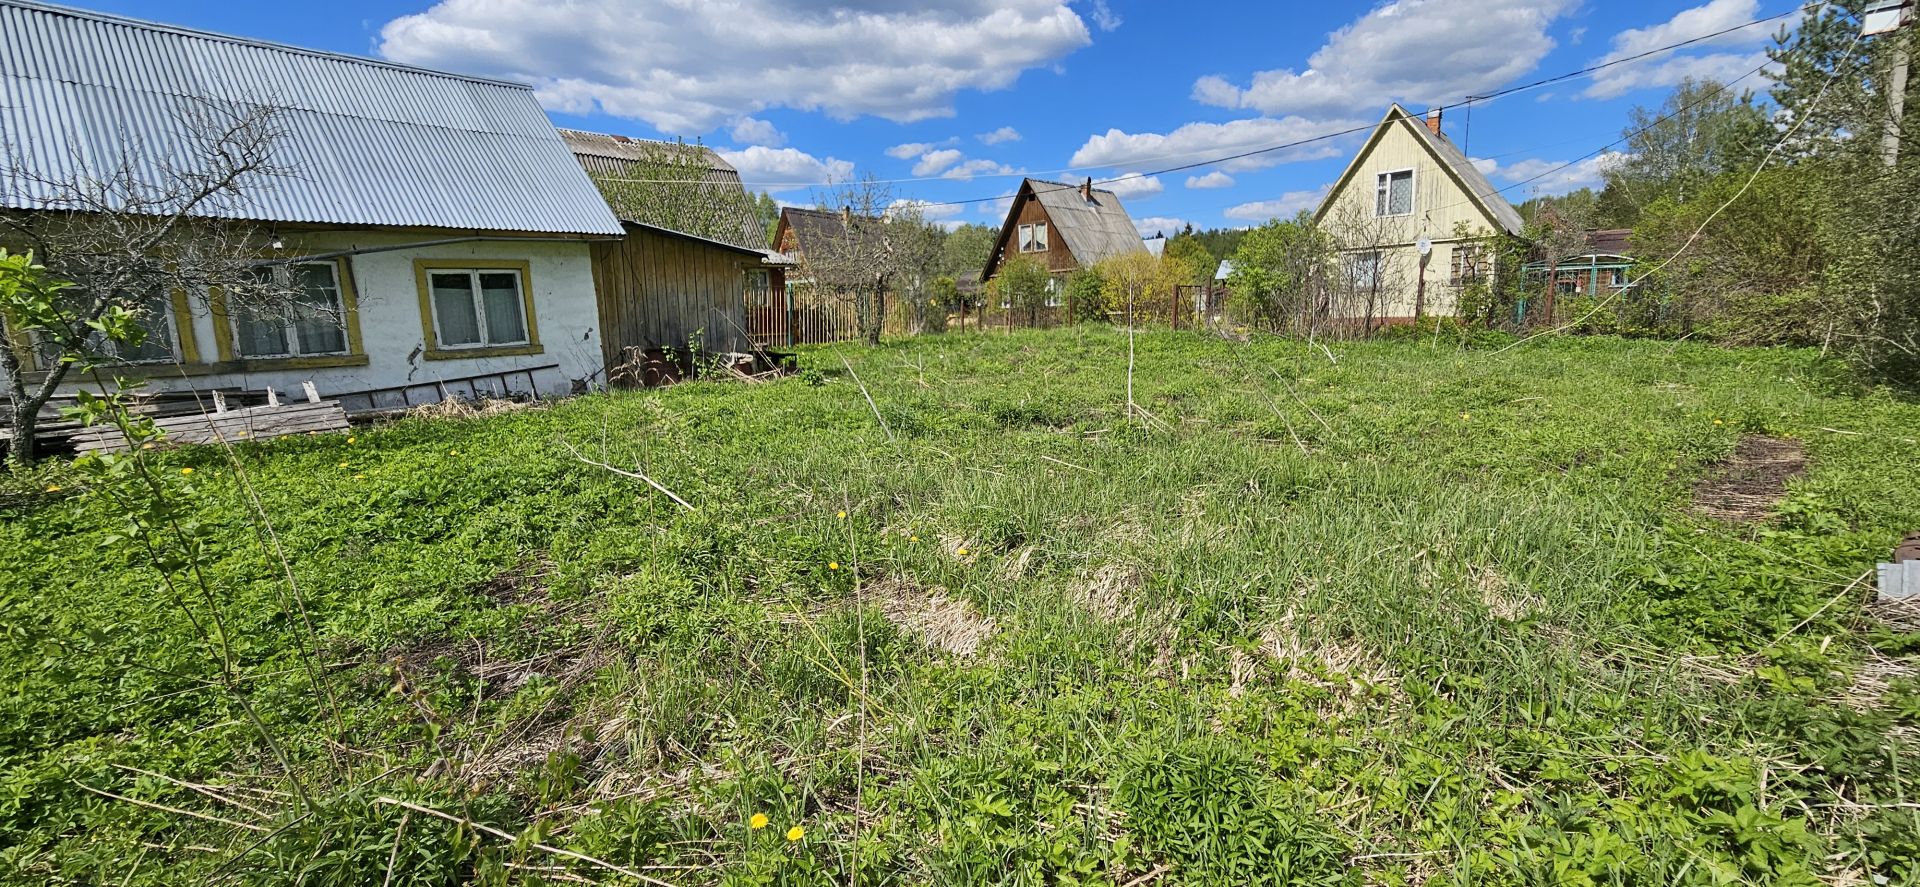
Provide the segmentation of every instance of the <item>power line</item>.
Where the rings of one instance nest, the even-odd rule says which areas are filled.
[[[1710,33],[1563,74],[1537,80],[1434,108],[1441,111],[1492,101],[1500,98],[1589,75],[1600,71],[1707,41],[1738,31],[1779,20],[1820,7],[1825,1],[1813,3]],[[1322,134],[1294,141],[1200,161],[1151,171],[1134,173],[1096,181],[1095,185],[1108,185],[1225,163],[1298,147],[1375,129],[1379,124],[1370,124]],[[922,202],[922,206],[951,206],[988,202],[1007,199],[1003,195],[959,200]]]
[[[1708,41],[1739,31],[1780,20],[1825,5],[1823,0],[1777,14],[1580,69],[1480,95],[1469,96],[1462,101],[1434,107],[1443,111],[1484,103],[1515,94],[1590,75],[1601,71]],[[1095,185],[1107,185],[1212,166],[1317,143],[1375,129],[1379,124],[1367,124],[1282,143],[1151,171],[1132,173],[1094,181]],[[1044,170],[1034,173],[1020,172],[975,174],[969,178],[1030,178],[1034,176],[1081,172],[1110,167],[1109,164]],[[1009,194],[943,201],[915,201],[924,207],[969,205],[1008,199]],[[946,175],[868,180],[874,184],[911,184],[956,180]],[[831,187],[848,183],[831,181],[824,182],[755,182],[761,188]],[[677,180],[606,178],[606,181],[645,184],[722,184]],[[1135,162],[1156,162],[1190,156],[1202,152],[1182,152],[1145,158]]]

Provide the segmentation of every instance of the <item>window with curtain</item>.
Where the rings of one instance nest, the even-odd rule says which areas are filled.
[[[1380,173],[1377,178],[1376,203],[1376,217],[1404,215],[1413,213],[1413,170],[1403,170],[1394,172]]]
[[[229,306],[237,352],[243,358],[261,359],[348,354],[345,308],[335,262],[304,262],[255,268],[256,279],[273,294],[258,305]]]
[[[1048,251],[1048,239],[1047,224],[1043,222],[1019,226],[1020,252],[1024,253],[1043,252]]]
[[[136,300],[123,291],[119,303],[137,315],[135,321],[145,334],[138,345],[111,342],[99,331],[88,334],[86,350],[96,357],[128,364],[168,363],[179,359],[178,337],[172,302],[166,294],[157,291]],[[60,361],[61,349],[50,342],[42,342],[37,350],[38,363],[44,368]]]
[[[438,347],[444,349],[472,348],[528,344],[530,340],[526,320],[523,284],[519,271],[483,269],[434,269],[428,272],[429,294]]]

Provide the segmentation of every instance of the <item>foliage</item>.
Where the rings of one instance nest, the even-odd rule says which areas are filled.
[[[744,188],[719,186],[708,180],[721,160],[702,144],[630,139],[622,145],[625,154],[617,172],[598,173],[591,177],[610,207],[621,218],[730,243],[738,243],[747,232],[742,231],[743,222],[752,218],[759,229],[765,226],[770,208],[777,226],[778,208],[766,194],[750,195]]]
[[[977,277],[984,268],[999,232],[994,228],[979,224],[966,224],[947,233],[942,246],[940,269],[945,275],[959,279],[970,274]]]
[[[1107,284],[1097,268],[1081,268],[1068,275],[1064,287],[1064,298],[1067,315],[1074,322],[1096,322],[1106,320],[1111,309],[1107,301]]]
[[[1736,92],[1717,80],[1684,78],[1658,109],[1637,106],[1630,111],[1625,151],[1605,169],[1606,185],[1598,203],[1602,227],[1632,227],[1645,208],[1663,199],[1683,203],[1697,198],[1697,191],[1713,178],[1735,172],[1750,172],[1764,157],[1777,135],[1766,109],[1755,102],[1752,92]]]
[[[1005,306],[1010,310],[1026,312],[1033,318],[1046,306],[1054,281],[1044,264],[1031,256],[1017,255],[1002,263],[995,276],[989,283],[990,301]]]
[[[1170,311],[1188,309],[1174,307],[1175,287],[1187,277],[1187,269],[1179,263],[1169,262],[1145,252],[1132,252],[1111,257],[1097,264],[1096,269],[1104,285],[1104,292],[1109,311],[1121,314],[1127,324],[1171,321]]]
[[[1329,310],[1328,297],[1337,250],[1331,237],[1313,223],[1311,216],[1304,211],[1291,220],[1272,220],[1248,232],[1232,257],[1233,268],[1228,281],[1227,315],[1237,323],[1268,331],[1311,335],[1324,323]]]
[[[1167,243],[1164,253],[1165,260],[1179,263],[1184,272],[1180,283],[1184,285],[1205,286],[1211,283],[1217,270],[1219,260],[1209,252],[1199,239],[1188,233],[1173,237]]]
[[[1320,882],[1441,885],[1911,883],[1917,856],[1912,685],[1920,640],[1851,583],[1920,519],[1910,439],[1920,405],[1849,384],[1813,351],[1567,336],[1464,352],[1447,325],[1359,343],[1139,332],[1135,399],[1165,424],[1143,432],[1125,408],[1125,334],[1093,325],[801,349],[798,376],[764,385],[698,381],[468,419],[407,418],[351,431],[220,447],[156,447],[98,463],[44,466],[36,484],[0,496],[0,880],[8,883],[491,884],[631,882],[553,847],[679,884],[1062,884]],[[1766,523],[1727,524],[1694,515],[1689,493],[1749,433],[1800,439],[1811,461]],[[164,586],[158,563],[179,578],[195,563],[214,592],[192,610],[224,618],[239,688]],[[151,558],[136,534],[157,501],[194,528]],[[695,507],[576,458],[642,471]],[[402,800],[508,833],[507,839],[389,803]],[[954,627],[984,631],[970,656],[941,646]],[[126,499],[137,458],[163,495]]]

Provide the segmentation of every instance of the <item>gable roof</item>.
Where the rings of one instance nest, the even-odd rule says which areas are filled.
[[[273,120],[284,135],[275,143],[276,162],[294,171],[292,176],[242,180],[243,200],[207,210],[209,216],[266,221],[352,225],[413,226],[537,233],[620,234],[621,228],[526,86],[247,39],[22,0],[0,0],[0,155],[0,169],[22,168],[28,177],[0,178],[0,205],[17,209],[45,208],[59,193],[33,178],[63,180],[102,177],[125,162],[149,172],[186,156],[195,144],[187,118],[208,107],[243,110],[269,102],[283,111]]]
[[[1501,196],[1500,192],[1451,140],[1430,130],[1420,118],[1416,118],[1396,103],[1391,106],[1382,120],[1322,201],[1314,216],[1316,222],[1320,221],[1333,205],[1390,128],[1396,125],[1406,127],[1439,166],[1471,200],[1495,228],[1509,235],[1521,236],[1525,224],[1517,210]]]
[[[791,230],[795,236],[798,254],[802,257],[810,251],[820,251],[831,250],[836,241],[846,236],[847,227],[840,213],[795,207],[782,208],[779,228],[781,232]],[[859,231],[867,240],[869,246],[875,243],[883,236],[878,225],[860,227]]]
[[[683,162],[704,166],[705,171],[697,185],[682,188],[689,204],[678,208],[621,206],[616,194],[608,194],[608,202],[622,221],[763,253],[770,253],[766,233],[736,169],[708,147],[566,129],[560,129],[558,133],[591,179],[628,177],[659,170],[662,152],[688,152]],[[635,187],[646,187],[655,183],[634,182]]]
[[[1082,192],[1082,186],[1029,178],[1024,179],[1014,198],[983,273],[983,278],[991,278],[997,269],[1006,246],[1012,236],[1021,205],[1028,200],[1037,200],[1045,209],[1055,234],[1063,238],[1069,250],[1082,267],[1089,267],[1109,257],[1148,250],[1117,194],[1110,190],[1093,188],[1090,201]]]

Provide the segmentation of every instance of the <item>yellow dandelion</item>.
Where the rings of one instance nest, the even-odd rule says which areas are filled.
[[[344,461],[339,463],[338,467],[345,468],[349,467],[350,463]]]
[[[182,475],[189,475],[193,474],[195,470],[191,467],[184,467],[179,470]]]
[[[840,565],[836,562],[830,562],[828,565],[829,570],[833,570],[836,571],[840,569]]]
[[[754,830],[760,830],[766,828],[769,824],[769,819],[767,815],[763,813],[755,813],[750,817],[749,824],[750,828]]]
[[[920,541],[918,535],[910,535],[910,542],[916,542]]]
[[[60,491],[60,487],[56,485],[51,485],[46,488],[46,492],[50,493],[54,493]]]
[[[1722,420],[1718,419],[1714,419],[1713,424],[1717,426],[1725,424]]]
[[[1470,421],[1471,417],[1469,413],[1464,413],[1464,411],[1461,415],[1461,419],[1464,421]]]
[[[969,550],[965,547],[957,549],[956,554],[959,556],[964,557],[969,554]]]
[[[351,445],[357,442],[357,437],[350,436],[346,439],[346,443]]]
[[[847,512],[843,511],[839,511],[836,515],[838,519],[842,519],[843,520],[847,518]]]
[[[455,456],[459,455],[459,451],[456,449],[452,450],[449,450],[449,455]]]
[[[787,840],[791,842],[799,842],[805,835],[805,829],[796,825],[788,830],[786,834]]]

